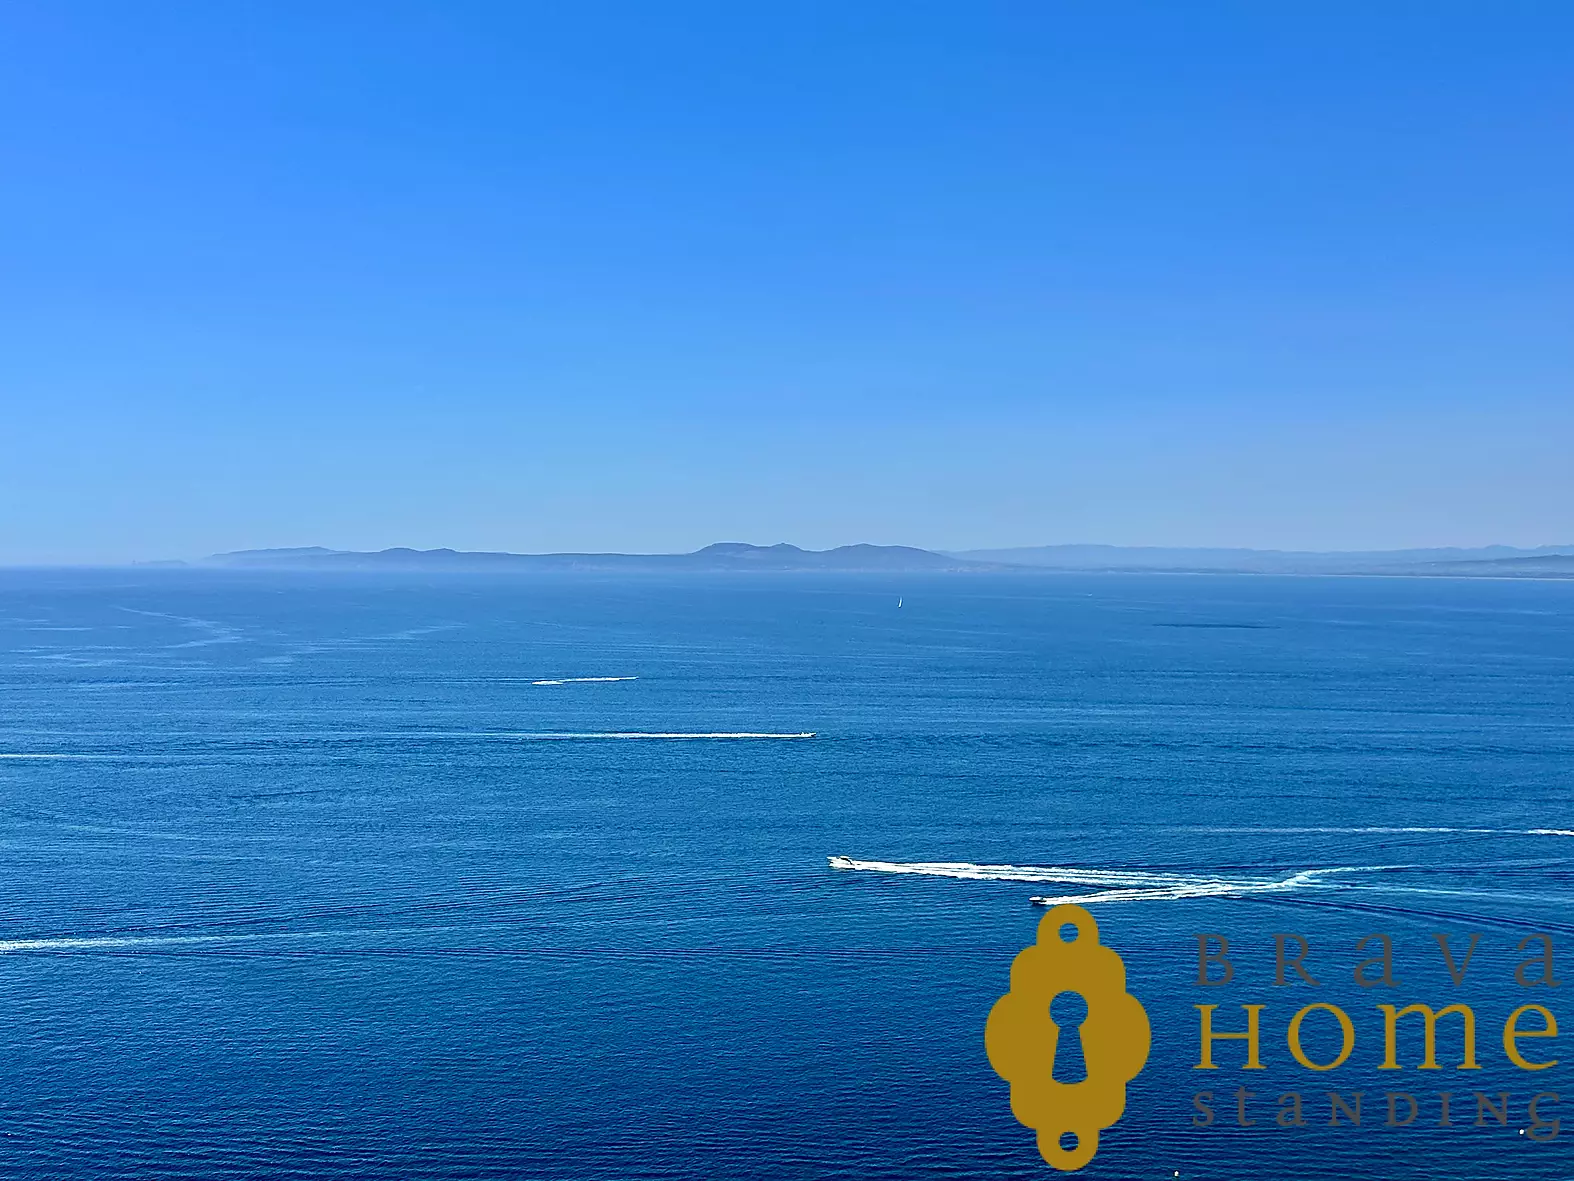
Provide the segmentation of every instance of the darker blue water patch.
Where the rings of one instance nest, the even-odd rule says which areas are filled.
[[[983,1021],[1043,912],[1029,898],[1141,893],[1091,906],[1155,1027],[1151,1058],[1086,1177],[1540,1179],[1572,1175],[1569,1138],[1531,1143],[1525,1101],[1537,1090],[1574,1092],[1564,1065],[1530,1077],[1506,1064],[1499,1037],[1507,1008],[1564,994],[1513,982],[1526,934],[1552,932],[1565,975],[1574,963],[1574,585],[1546,582],[1142,576],[427,579],[14,572],[0,575],[0,949],[0,1177],[773,1178],[1050,1175],[983,1054]],[[1482,1071],[1461,1075],[1449,1026],[1438,1034],[1443,1072],[1384,1072],[1376,1003],[1475,1004]],[[1289,1060],[1284,1025],[1311,999],[1346,1007],[1360,1037],[1347,1065],[1315,1077]],[[1239,1071],[1237,1044],[1220,1043],[1220,1076],[1198,1083],[1195,1004],[1219,1003],[1221,1026],[1263,1001],[1263,1075]],[[831,869],[831,854],[873,862],[1027,867],[1065,881]],[[1303,934],[1320,988],[1274,986],[1274,933]],[[1360,988],[1356,939],[1390,933],[1400,990]],[[1197,989],[1197,932],[1226,934],[1238,975],[1229,988]],[[1453,986],[1432,935],[1483,935],[1464,984]],[[1409,1129],[1382,1126],[1384,1092],[1414,1091],[1423,1113]],[[1365,1093],[1362,1127],[1329,1127],[1328,1090]],[[1474,1090],[1512,1096],[1508,1126],[1475,1126]],[[1303,1090],[1310,1127],[1277,1128],[1278,1097]],[[1337,1029],[1308,1020],[1304,1045],[1316,1057],[1337,1052]],[[1435,1128],[1439,1090],[1456,1091],[1456,1126]],[[1213,1127],[1192,1126],[1200,1089],[1215,1090]]]

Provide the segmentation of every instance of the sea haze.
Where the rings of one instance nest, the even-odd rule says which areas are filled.
[[[0,573],[0,1052],[0,1176],[12,1178],[867,1178],[1051,1176],[983,1054],[984,1019],[1043,911],[1032,898],[1086,900],[1154,1022],[1153,1056],[1086,1177],[1543,1179],[1574,1174],[1573,1135],[1536,1145],[1523,1136],[1523,1100],[1570,1068],[1531,1081],[1504,1066],[1496,1039],[1503,1012],[1526,999],[1512,981],[1516,942],[1535,929],[1574,939],[1574,584],[1565,581],[1065,574],[797,574],[766,577],[349,575],[179,570]],[[1266,1003],[1260,1127],[1191,1126],[1198,1001]],[[1484,1071],[1380,1075],[1370,1014],[1388,1000],[1478,1003]],[[1382,1091],[1513,1091],[1510,1127],[1382,1128]],[[1283,1019],[1313,998],[1348,1006],[1365,1039],[1340,1073],[1314,1076],[1287,1065]],[[1273,1099],[1291,1088],[1367,1092],[1367,1126],[1301,1130],[1272,1127]],[[1353,988],[1354,940],[1375,930],[1393,934],[1405,989],[1391,997]],[[1305,934],[1325,992],[1271,988],[1273,932]],[[1202,994],[1193,984],[1197,932],[1226,933],[1237,950],[1238,987]],[[1466,985],[1453,990],[1430,935],[1483,933]],[[1221,1070],[1221,1097],[1244,1080]]]
[[[687,554],[565,553],[528,554],[400,547],[368,552],[309,547],[234,551],[201,559],[196,566],[253,571],[424,573],[565,573],[682,574],[815,572],[824,573],[982,573],[1024,569],[1039,571],[1310,574],[1574,578],[1574,546],[1545,546],[1527,550],[1505,546],[1379,551],[1326,552],[1065,545],[943,553],[906,546],[857,544],[816,551],[784,543],[766,546],[724,541]],[[168,560],[152,566],[181,567],[189,563]]]

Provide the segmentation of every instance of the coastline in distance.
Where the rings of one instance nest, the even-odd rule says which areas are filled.
[[[245,550],[215,555],[193,563],[161,562],[156,565],[259,570],[501,573],[506,572],[562,571],[706,573],[731,572],[996,572],[1013,571],[1405,575],[1418,576],[1574,578],[1574,545],[1517,549],[1509,546],[1337,552],[1075,545],[941,552],[906,546],[857,544],[816,551],[784,543],[766,546],[729,542],[710,545],[691,553],[656,554],[479,552],[399,547],[370,552],[311,547]]]

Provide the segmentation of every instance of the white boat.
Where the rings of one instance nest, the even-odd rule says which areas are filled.
[[[855,868],[854,860],[849,857],[837,855],[832,855],[827,857],[830,868],[845,869],[851,869]]]

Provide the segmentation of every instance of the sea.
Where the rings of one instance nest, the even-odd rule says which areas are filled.
[[[0,572],[0,1178],[1042,1179],[1053,1176],[985,1054],[984,1023],[1051,902],[1084,904],[1150,1019],[1151,1052],[1085,1170],[1088,1178],[1498,1180],[1574,1177],[1574,1125],[1548,1138],[1560,1108],[1542,1092],[1574,1109],[1574,739],[1574,581],[1069,574],[618,576],[337,575],[141,569]],[[1384,1071],[1383,1004],[1471,1005],[1480,1069],[1462,1070],[1462,1018],[1439,1018],[1436,1070],[1420,1070],[1420,1029],[1401,1026],[1401,1070]],[[1259,1004],[1262,1071],[1244,1070],[1245,1041],[1215,1042],[1216,1070],[1199,1070],[1199,1003],[1230,1032]],[[1567,1026],[1563,1038],[1514,1042],[1535,1071],[1510,1065],[1501,1028],[1522,1005],[1540,1005]],[[1298,1063],[1286,1028],[1298,1010],[1305,1057],[1326,1066],[1342,1047],[1336,1007],[1355,1030],[1349,1059],[1325,1071]],[[1276,935],[1308,971],[1276,984]],[[1418,1118],[1387,1120],[1389,1092],[1415,1095]],[[1289,1093],[1304,1096],[1304,1127],[1279,1125]],[[1327,1093],[1362,1104],[1358,1126]]]

